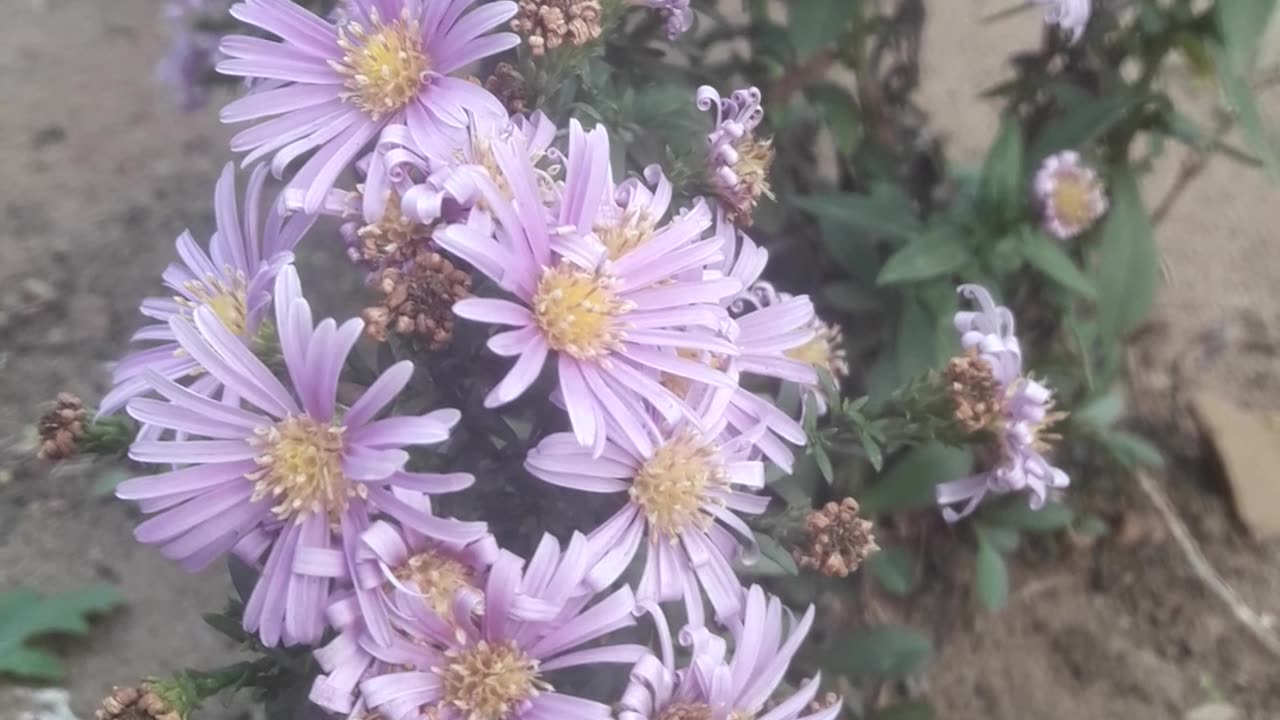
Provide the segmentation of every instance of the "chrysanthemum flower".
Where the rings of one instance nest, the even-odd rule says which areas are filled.
[[[691,328],[719,329],[728,320],[718,301],[738,288],[733,280],[708,281],[684,276],[719,258],[721,242],[705,237],[711,214],[702,203],[663,225],[625,225],[627,214],[604,213],[609,182],[609,143],[602,127],[586,134],[576,122],[571,125],[567,172],[556,207],[546,207],[522,136],[511,134],[497,140],[490,149],[511,197],[486,176],[472,174],[487,210],[495,225],[496,236],[466,225],[450,225],[436,232],[435,241],[495,281],[516,300],[469,298],[453,306],[457,316],[515,328],[491,337],[488,347],[501,356],[519,356],[508,375],[487,395],[486,406],[500,406],[517,398],[529,388],[554,352],[562,399],[579,442],[602,453],[609,426],[642,443],[653,430],[644,404],[654,406],[671,422],[689,412],[683,402],[654,378],[659,371],[714,385],[733,386],[733,379],[703,364],[677,356],[678,349],[735,355],[738,349],[724,338],[693,332]],[[615,261],[610,259],[611,246],[620,251],[630,248]],[[610,231],[622,233],[616,241],[608,239]]]
[[[458,593],[450,621],[428,615],[399,621],[400,632],[388,647],[366,643],[362,645],[378,663],[370,673],[366,658],[349,654],[344,661],[330,665],[332,675],[360,678],[356,702],[388,720],[417,720],[425,716],[454,720],[606,720],[612,716],[609,706],[556,691],[553,684],[555,670],[602,663],[634,663],[646,650],[638,645],[583,646],[634,623],[634,597],[626,587],[587,608],[591,594],[579,592],[588,569],[585,539],[578,535],[563,554],[554,540],[546,539],[525,569],[521,559],[503,550],[489,571],[482,595]]]
[[[246,36],[229,36],[220,48],[230,59],[217,64],[219,73],[267,80],[271,83],[226,106],[220,116],[225,123],[273,117],[233,137],[232,150],[249,152],[245,162],[273,154],[272,169],[279,177],[291,160],[315,151],[293,178],[290,185],[304,189],[303,208],[316,213],[339,174],[347,168],[388,123],[406,124],[416,136],[429,138],[442,134],[461,136],[470,115],[506,115],[501,103],[483,88],[450,75],[473,62],[515,46],[520,40],[513,33],[489,33],[514,15],[516,4],[505,0],[487,3],[467,12],[475,0],[347,0],[337,25],[314,15],[289,0],[247,0],[232,7],[231,13],[238,19],[281,37],[280,43]]]
[[[1014,331],[1014,319],[1007,307],[997,306],[987,289],[976,285],[962,285],[958,291],[979,304],[979,311],[958,311],[954,323],[961,336],[962,347],[986,368],[998,389],[994,416],[984,423],[996,436],[996,459],[993,466],[979,473],[939,485],[935,494],[948,522],[953,522],[973,512],[987,494],[1027,492],[1032,509],[1042,508],[1051,489],[1066,488],[1070,477],[1045,459],[1051,438],[1046,429],[1064,415],[1053,411],[1052,390],[1022,372],[1022,352]],[[964,504],[958,512],[949,506]]]
[[[692,644],[692,656],[684,667],[677,668],[669,632],[659,632],[662,658],[649,653],[632,669],[631,680],[621,699],[618,720],[834,720],[842,709],[838,702],[815,711],[810,709],[819,688],[820,676],[808,680],[797,692],[770,704],[792,660],[811,627],[814,615],[812,606],[797,621],[776,597],[767,597],[759,586],[751,587],[740,623],[733,629],[734,647],[730,658],[725,641],[698,627],[687,628],[682,635]]]
[[[1083,164],[1078,153],[1071,151],[1065,151],[1046,157],[1034,179],[1034,188],[1042,206],[1043,222],[1046,231],[1061,240],[1071,239],[1089,229],[1107,210],[1108,204],[1104,185],[1094,170]]]
[[[1071,43],[1077,42],[1082,35],[1088,23],[1090,17],[1092,0],[1031,0],[1045,8],[1045,22],[1059,27],[1070,36]]]
[[[696,102],[700,111],[715,111],[715,127],[708,137],[708,152],[706,172],[706,182],[717,200],[719,207],[729,221],[740,226],[751,226],[754,211],[761,197],[773,197],[768,178],[774,157],[771,141],[758,138],[754,132],[764,118],[760,92],[755,86],[734,91],[729,98],[724,98],[711,86],[702,86],[697,91]]]
[[[189,384],[199,394],[210,395],[222,384],[217,376],[203,373],[197,361],[181,349],[168,323],[175,317],[190,318],[194,310],[206,306],[235,339],[247,346],[253,344],[271,301],[271,286],[280,269],[293,261],[290,251],[314,222],[314,218],[301,215],[284,218],[273,204],[267,207],[264,219],[262,191],[267,177],[264,166],[255,167],[245,194],[243,216],[237,206],[234,166],[226,165],[216,186],[214,201],[216,230],[210,240],[208,255],[186,231],[175,241],[181,262],[169,265],[161,277],[174,296],[144,299],[140,312],[156,322],[137,331],[131,340],[154,345],[124,357],[113,371],[113,387],[101,401],[99,416],[114,413],[132,399],[151,390],[142,374],[152,371],[167,379]]]
[[[310,306],[302,296],[296,272],[289,266],[275,280],[275,316],[290,387],[285,385],[227,328],[211,307],[196,307],[192,319],[173,317],[169,325],[182,350],[240,402],[218,402],[186,389],[148,369],[143,378],[165,400],[133,399],[127,409],[135,419],[184,435],[182,440],[137,440],[129,453],[137,462],[175,466],[175,470],[122,482],[116,494],[157,515],[140,524],[134,534],[141,542],[160,545],[163,554],[189,570],[199,570],[230,549],[252,564],[265,557],[265,565],[244,610],[244,625],[267,645],[312,643],[320,639],[333,578],[350,577],[356,536],[368,526],[371,512],[381,512],[441,542],[466,543],[485,535],[485,525],[436,518],[398,499],[392,488],[441,493],[466,487],[473,479],[466,474],[442,475],[406,472],[407,446],[442,443],[461,415],[455,410],[441,410],[424,415],[374,419],[408,383],[413,364],[405,360],[387,369],[349,408],[339,408],[336,398],[340,372],[363,327],[358,319],[339,326],[330,318],[313,326]]]
[[[674,40],[693,26],[694,14],[690,6],[690,0],[629,0],[632,5],[651,8],[658,12],[660,17],[664,20],[665,30],[669,40]]]
[[[692,617],[702,615],[701,585],[721,622],[741,611],[743,589],[732,568],[734,559],[753,559],[758,553],[753,534],[736,513],[759,514],[767,508],[769,497],[754,494],[764,486],[763,463],[750,459],[755,437],[748,435],[727,439],[722,408],[706,402],[702,416],[667,427],[657,443],[634,445],[625,433],[613,433],[599,458],[566,433],[548,436],[526,458],[526,468],[537,478],[561,486],[594,493],[626,493],[626,504],[591,534],[598,574],[607,579],[618,578],[647,539],[647,551],[643,573],[636,590],[640,603],[685,599]]]

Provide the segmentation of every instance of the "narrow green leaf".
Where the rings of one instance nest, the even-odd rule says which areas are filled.
[[[903,547],[896,545],[887,545],[869,557],[866,562],[867,569],[884,590],[896,596],[905,596],[914,590],[917,580],[914,558]]]
[[[1069,255],[1043,232],[1036,228],[1025,226],[1019,233],[1021,250],[1026,262],[1063,287],[1087,298],[1093,299],[1097,298],[1097,292],[1090,281],[1086,278]]]
[[[1034,144],[1030,157],[1033,162],[1038,162],[1052,153],[1067,149],[1078,149],[1102,134],[1121,121],[1132,110],[1140,105],[1143,97],[1130,92],[1120,92],[1076,104],[1062,116],[1049,124]]]
[[[1023,143],[1021,128],[1016,119],[1006,118],[985,160],[981,176],[978,200],[980,210],[988,217],[998,219],[1003,223],[1014,221],[1017,217],[1025,195]]]
[[[826,83],[809,88],[806,93],[821,115],[836,142],[837,148],[844,153],[853,152],[862,136],[861,116],[856,99],[845,89],[832,83]]]
[[[820,471],[822,476],[828,484],[834,483],[834,470],[826,449],[820,441],[812,444],[811,449],[811,453]]]
[[[20,646],[0,652],[0,674],[8,674],[33,680],[54,681],[61,679],[64,674],[64,668],[57,658],[44,651]]]
[[[1159,469],[1165,467],[1165,460],[1159,449],[1148,440],[1132,432],[1114,429],[1101,436],[1102,442],[1109,449],[1119,462],[1131,468],[1144,467]]]
[[[1049,501],[1039,510],[1031,509],[1025,498],[1015,497],[1002,503],[985,507],[980,514],[981,521],[987,530],[1001,527],[1033,532],[1053,532],[1070,526],[1076,517],[1074,511],[1058,502]]]
[[[837,675],[860,678],[871,677],[887,679],[905,677],[919,671],[932,653],[932,646],[929,640],[914,629],[898,625],[876,625],[834,634],[821,654],[820,663],[824,669]]]
[[[789,22],[791,43],[800,59],[806,59],[823,47],[839,38],[848,28],[857,12],[857,0],[790,0]]]
[[[999,610],[1006,603],[1009,590],[1009,581],[1007,569],[1004,559],[990,542],[986,538],[982,528],[978,528],[978,545],[975,570],[975,591],[980,602],[989,611]]]
[[[972,456],[969,450],[962,448],[954,448],[935,443],[914,448],[904,453],[859,500],[868,516],[897,511],[928,507],[936,503],[934,487],[940,483],[966,476],[972,467]]]
[[[1214,3],[1214,17],[1225,51],[1223,57],[1236,72],[1244,76],[1253,67],[1261,39],[1266,30],[1276,6],[1276,0],[1235,0]]]
[[[873,469],[878,472],[882,470],[884,461],[883,456],[883,452],[878,442],[867,433],[859,433],[859,441]]]
[[[971,259],[970,251],[954,239],[941,237],[934,235],[924,235],[912,241],[889,258],[881,270],[877,278],[877,284],[882,285],[917,282],[947,275],[958,269]]]
[[[894,346],[898,378],[914,378],[933,367],[938,355],[936,319],[923,304],[914,297],[907,296],[904,300],[899,317],[899,324]]]
[[[1124,392],[1118,388],[1113,388],[1107,392],[1091,399],[1073,409],[1070,418],[1073,422],[1082,424],[1097,431],[1104,431],[1110,428],[1123,416],[1126,408],[1126,398]]]
[[[1120,170],[1112,174],[1111,193],[1111,208],[1103,225],[1094,276],[1098,299],[1100,332],[1104,337],[1119,338],[1143,321],[1154,304],[1158,281],[1158,254],[1153,241],[1150,223],[1142,202],[1136,180],[1128,170]]]
[[[900,189],[886,183],[878,183],[869,195],[846,193],[830,193],[790,198],[789,204],[836,223],[868,234],[900,239],[911,237],[922,229],[912,202]]]
[[[1280,182],[1280,157],[1249,84],[1247,71],[1234,67],[1232,61],[1227,57],[1228,49],[1221,46],[1214,46],[1214,52],[1218,76],[1226,101],[1235,115],[1250,149],[1259,156],[1272,182]]]

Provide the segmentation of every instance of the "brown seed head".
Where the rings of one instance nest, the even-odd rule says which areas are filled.
[[[183,720],[183,714],[170,707],[168,702],[157,693],[151,683],[144,683],[138,687],[115,688],[102,702],[95,714],[96,720]]]
[[[369,283],[381,296],[381,304],[364,309],[362,316],[366,323],[365,333],[377,341],[385,341],[391,333],[414,338],[433,351],[442,350],[452,342],[454,323],[453,306],[455,302],[470,295],[471,277],[437,252],[423,250],[404,266],[383,268],[371,276]]]
[[[804,546],[792,551],[799,566],[806,569],[814,570],[831,577],[846,577],[860,566],[865,559],[878,550],[872,530],[873,526],[871,522],[858,516],[859,506],[853,498],[845,498],[840,503],[830,502],[820,510],[811,512],[806,518],[805,525],[808,540]]]
[[[527,90],[527,84],[523,75],[512,65],[506,62],[500,62],[495,68],[493,73],[484,83],[485,88],[499,99],[510,114],[522,113],[526,110]]]
[[[404,263],[413,257],[429,243],[433,227],[416,222],[404,216],[401,211],[401,201],[398,193],[392,191],[387,200],[382,219],[378,222],[360,226],[356,231],[355,245],[349,251],[354,259],[370,267],[376,268]]]
[[[1001,411],[1001,389],[995,378],[990,364],[975,353],[971,353],[950,359],[943,374],[948,392],[954,402],[954,417],[958,425],[966,432],[971,434],[984,429],[992,429],[999,423]]]
[[[543,56],[547,50],[553,50],[565,44],[576,47],[585,45],[601,36],[601,0],[520,0],[517,14],[510,24],[513,30],[524,37],[534,56]]]
[[[38,426],[40,441],[38,456],[42,459],[56,462],[70,458],[76,454],[79,442],[85,434],[86,411],[80,398],[72,394],[64,392],[58,394],[53,408],[40,419]]]

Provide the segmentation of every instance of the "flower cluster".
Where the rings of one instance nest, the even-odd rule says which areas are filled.
[[[243,626],[266,646],[319,645],[312,701],[353,718],[511,720],[608,718],[611,707],[558,689],[553,672],[602,663],[636,664],[620,705],[622,718],[829,720],[839,707],[818,702],[816,677],[788,698],[772,697],[814,617],[791,618],[779,600],[742,584],[735,568],[760,554],[747,517],[766,511],[766,468],[789,472],[807,436],[797,417],[760,392],[784,387],[822,413],[821,377],[840,380],[849,372],[839,328],[819,320],[808,297],[781,292],[762,279],[769,255],[748,233],[757,204],[770,197],[771,142],[755,135],[765,116],[757,88],[722,95],[705,86],[690,100],[713,115],[699,197],[683,200],[659,165],[622,178],[606,128],[507,110],[526,101],[509,64],[484,84],[459,75],[467,66],[515,47],[520,29],[535,56],[558,45],[587,43],[599,36],[599,2],[348,0],[324,18],[288,0],[243,0],[229,13],[275,38],[235,36],[222,39],[219,72],[248,80],[248,94],[222,108],[224,122],[254,122],[230,141],[252,169],[242,197],[229,164],[214,191],[216,231],[204,247],[185,232],[163,277],[167,296],[144,300],[137,349],[118,364],[100,416],[124,410],[141,425],[129,455],[157,472],[123,482],[116,493],[149,515],[134,535],[192,571],[231,552],[259,571],[243,607]],[[435,497],[496,480],[460,472],[424,472],[424,446],[448,446],[455,426],[483,425],[519,399],[544,406],[518,457],[531,478],[612,501],[607,519],[562,543],[546,534],[526,560],[499,544],[486,523],[440,516]],[[1005,459],[991,472],[941,487],[940,502],[975,505],[984,493],[1030,489],[1038,502],[1066,479],[1040,455],[1051,397],[1043,385],[1021,376],[1021,357],[1007,312],[974,287],[983,311],[957,316],[964,343],[1000,390],[998,430]],[[294,262],[294,251],[324,230],[326,214],[381,301],[352,319],[315,319]],[[506,369],[469,411],[422,408],[406,389],[465,326]],[[852,499],[811,516],[805,565],[843,577],[876,548]],[[370,372],[356,345],[393,334],[412,337],[411,357]],[[610,637],[647,612],[660,627],[661,658]],[[692,659],[677,669],[660,604],[681,602]],[[661,11],[672,35],[689,27],[689,3],[642,0]],[[284,182],[280,195],[264,200],[270,174]]]

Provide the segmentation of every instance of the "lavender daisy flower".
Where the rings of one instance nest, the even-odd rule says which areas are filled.
[[[761,197],[773,198],[768,179],[774,156],[771,141],[757,138],[754,132],[764,118],[760,92],[755,86],[734,91],[729,98],[722,98],[714,88],[702,85],[697,91],[696,102],[700,111],[715,111],[715,127],[708,137],[708,152],[705,181],[718,202],[719,209],[731,223],[750,227],[754,211]]]
[[[653,427],[644,404],[655,406],[667,421],[676,421],[690,409],[653,376],[661,371],[718,386],[734,386],[733,378],[697,362],[680,358],[676,350],[707,351],[733,356],[737,347],[723,338],[692,332],[690,328],[720,328],[728,318],[717,301],[738,288],[734,281],[710,282],[682,278],[719,258],[720,241],[704,238],[711,212],[702,203],[654,231],[616,261],[609,260],[609,248],[598,238],[610,171],[608,139],[601,127],[586,134],[575,121],[571,126],[567,172],[557,209],[545,206],[526,145],[519,135],[508,135],[492,145],[493,158],[512,195],[509,199],[497,184],[477,173],[471,177],[495,223],[496,235],[478,231],[475,226],[456,224],[438,230],[434,237],[440,246],[465,260],[514,296],[515,300],[468,298],[457,303],[452,310],[461,317],[515,328],[491,337],[488,347],[501,356],[519,356],[511,371],[486,397],[486,406],[501,406],[519,397],[530,387],[554,352],[560,392],[578,441],[600,455],[605,445],[607,427],[627,434],[633,444],[646,444]]]
[[[1049,463],[1045,457],[1052,437],[1045,430],[1065,415],[1053,411],[1052,390],[1022,372],[1022,352],[1014,331],[1014,319],[1008,308],[996,305],[987,289],[976,285],[961,285],[959,292],[979,304],[979,311],[958,311],[954,323],[961,336],[961,344],[986,380],[978,385],[990,387],[993,396],[972,405],[991,408],[991,416],[980,420],[980,424],[996,436],[996,461],[992,467],[980,473],[938,485],[936,494],[946,520],[953,523],[973,512],[988,493],[999,494],[1027,492],[1032,509],[1042,508],[1051,490],[1068,487],[1069,479],[1065,472]],[[958,512],[949,506],[964,504]]]
[[[1103,183],[1094,170],[1083,163],[1078,153],[1068,150],[1050,156],[1044,160],[1034,179],[1034,188],[1043,208],[1043,223],[1046,231],[1061,240],[1070,239],[1086,231],[1107,211],[1108,203]]]
[[[272,118],[233,137],[232,151],[249,151],[246,162],[273,154],[272,169],[278,177],[292,160],[315,150],[290,183],[304,190],[303,205],[307,212],[317,212],[336,179],[387,124],[406,124],[416,138],[430,139],[442,134],[460,136],[470,114],[506,116],[501,103],[483,88],[450,75],[473,62],[515,46],[520,39],[512,33],[489,33],[515,15],[516,4],[505,0],[485,4],[468,12],[474,0],[348,0],[336,25],[286,0],[247,0],[232,7],[231,13],[238,19],[281,37],[280,43],[246,36],[229,36],[220,48],[230,59],[217,64],[219,73],[268,80],[272,83],[225,107],[220,116],[225,123]]]
[[[268,646],[317,642],[325,629],[324,614],[334,579],[350,577],[355,537],[368,526],[371,511],[380,511],[419,532],[446,543],[467,543],[485,535],[485,525],[435,518],[397,498],[393,487],[423,492],[448,492],[470,485],[471,476],[407,473],[405,446],[444,442],[461,415],[455,410],[441,410],[418,417],[375,418],[407,384],[413,367],[407,360],[390,367],[344,412],[335,400],[340,372],[363,327],[361,321],[312,323],[310,306],[303,297],[295,270],[289,266],[275,280],[275,316],[291,391],[224,325],[212,307],[196,307],[191,320],[176,316],[168,323],[182,350],[239,399],[236,403],[214,401],[182,387],[149,369],[143,376],[163,400],[133,399],[127,409],[135,419],[196,439],[135,441],[129,455],[137,462],[176,466],[174,470],[121,483],[117,496],[138,502],[144,512],[159,513],[139,525],[134,534],[143,543],[161,545],[161,553],[190,570],[199,570],[230,549],[252,564],[265,557],[265,565],[244,610],[244,625]]]
[[[113,371],[113,386],[100,403],[99,416],[115,413],[131,399],[151,391],[143,373],[154,372],[167,379],[190,384],[190,388],[201,395],[213,394],[222,384],[216,375],[204,373],[196,359],[182,352],[170,325],[172,318],[190,318],[196,308],[207,307],[229,333],[245,346],[253,345],[270,305],[272,283],[280,269],[293,261],[291,250],[314,222],[314,218],[300,215],[284,218],[273,204],[269,205],[264,218],[262,193],[266,178],[266,167],[256,167],[246,189],[243,215],[237,206],[234,165],[227,164],[215,188],[214,203],[216,230],[211,238],[207,255],[187,231],[177,238],[176,245],[181,262],[170,265],[161,276],[173,296],[144,299],[140,312],[155,322],[135,332],[132,342],[153,344],[146,349],[133,352],[121,360]]]
[[[692,28],[694,15],[690,5],[690,0],[630,0],[632,5],[651,8],[657,11],[660,17],[664,20],[666,33],[669,40],[674,40]]]
[[[756,438],[749,434],[727,440],[722,409],[708,401],[701,416],[668,427],[657,444],[633,445],[625,433],[613,433],[602,454],[595,457],[569,433],[550,435],[526,456],[526,468],[535,476],[550,483],[587,492],[628,494],[625,505],[591,534],[596,571],[606,584],[621,575],[647,538],[647,551],[643,573],[635,592],[640,603],[685,599],[691,617],[702,617],[701,585],[721,622],[726,622],[741,611],[743,590],[731,564],[739,557],[751,562],[758,554],[753,534],[736,513],[759,514],[767,508],[770,498],[754,493],[764,487],[764,464],[749,457]]]
[[[646,655],[632,669],[631,680],[621,699],[618,720],[738,720],[749,717],[758,720],[835,720],[842,708],[838,701],[813,710],[820,682],[818,675],[804,683],[798,691],[772,704],[766,705],[782,682],[792,659],[811,628],[814,612],[812,607],[797,621],[776,597],[767,596],[758,585],[749,590],[741,622],[733,629],[734,649],[729,658],[725,641],[700,627],[688,627],[681,635],[692,647],[692,656],[684,667],[677,668],[669,632],[663,627],[659,634],[662,656]],[[661,611],[653,612],[661,627]]]
[[[607,705],[555,691],[547,674],[557,670],[601,663],[634,663],[647,651],[640,645],[583,646],[614,631],[634,624],[634,599],[629,588],[623,588],[588,608],[590,595],[578,592],[587,569],[585,541],[579,534],[562,555],[553,540],[546,540],[525,569],[521,559],[503,550],[489,572],[483,595],[483,612],[475,612],[478,596],[458,594],[451,623],[427,615],[402,622],[404,633],[386,647],[372,645],[368,648],[386,671],[374,675],[355,663],[334,669],[365,678],[358,683],[359,703],[389,720],[417,720],[423,716],[457,720],[608,720],[612,711]]]
[[[1036,4],[1043,6],[1045,10],[1045,23],[1056,25],[1069,35],[1072,43],[1077,42],[1082,35],[1088,23],[1091,13],[1092,0],[1031,0]]]

